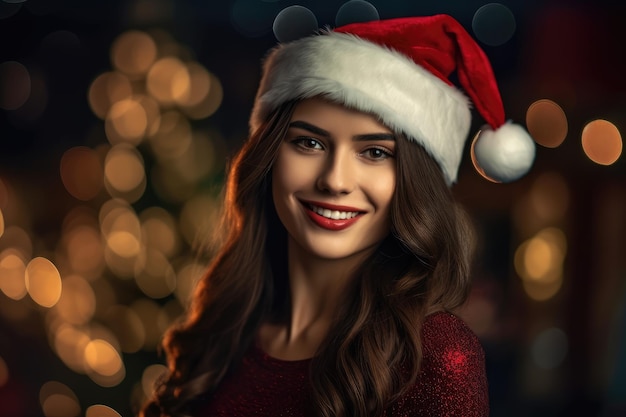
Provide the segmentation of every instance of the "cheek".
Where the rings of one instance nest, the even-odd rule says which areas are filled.
[[[374,176],[370,184],[370,192],[380,209],[388,209],[395,191],[395,170],[393,171],[387,172]]]

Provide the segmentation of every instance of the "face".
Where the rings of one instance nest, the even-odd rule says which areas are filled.
[[[388,235],[390,230],[389,207],[395,188],[395,138],[392,132],[372,116],[317,98],[301,101],[295,108],[288,131],[280,147],[272,172],[272,194],[277,213],[288,233],[290,247],[306,255],[326,259],[362,258],[370,254],[378,244]]]

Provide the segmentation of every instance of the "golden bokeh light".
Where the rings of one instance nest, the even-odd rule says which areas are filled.
[[[154,392],[157,381],[168,373],[168,369],[164,365],[158,364],[153,364],[145,368],[142,374],[141,383],[143,390],[144,396],[147,398],[151,398]]]
[[[0,388],[6,385],[10,379],[10,375],[8,367],[5,360],[0,356]]]
[[[111,144],[126,143],[136,146],[143,140],[148,128],[148,116],[145,108],[139,101],[133,98],[126,98],[112,104],[105,120],[105,130],[107,138]]]
[[[536,142],[548,148],[555,148],[562,144],[566,137],[568,132],[568,122],[564,111],[558,104],[551,100],[543,99],[530,104],[526,114],[526,123],[528,131]]]
[[[4,233],[5,224],[4,221],[4,217],[1,207],[0,209],[0,236],[1,238]]]
[[[552,298],[558,293],[562,286],[562,276],[558,276],[557,279],[551,282],[539,282],[527,280],[523,281],[522,283],[524,290],[528,296],[532,299],[536,301],[546,301]]]
[[[135,280],[137,285],[144,294],[155,299],[160,299],[172,294],[176,286],[176,276],[173,268],[166,257],[159,251],[152,249],[146,249],[140,256],[135,268]]]
[[[157,56],[157,47],[155,42],[150,35],[144,32],[136,30],[131,30],[121,34],[116,38],[111,47],[111,60],[115,68],[133,77],[138,77],[144,75],[150,68]]]
[[[103,169],[98,154],[93,150],[87,147],[80,146],[71,148],[65,151],[61,159],[60,166],[60,173],[63,184],[68,193],[78,200],[85,201],[91,200],[98,195],[103,186]]]
[[[206,118],[214,114],[221,105],[223,100],[224,94],[222,83],[214,74],[209,73],[209,82],[210,88],[208,93],[201,101],[194,105],[181,107],[184,112],[189,118],[197,120]]]
[[[124,305],[114,305],[109,308],[104,316],[104,320],[107,325],[113,332],[119,342],[121,351],[127,353],[133,353],[138,351],[144,346],[145,340],[145,330],[142,321],[134,310]]]
[[[177,223],[173,216],[166,210],[160,207],[150,207],[142,212],[140,216],[143,241],[145,246],[159,251],[169,258],[178,253],[180,249],[180,238],[177,231]]]
[[[146,79],[146,88],[149,94],[159,102],[164,105],[171,105],[189,96],[191,86],[191,82],[189,72],[185,64],[178,58],[172,56],[168,56],[158,60],[153,64],[148,72]]]
[[[91,406],[86,409],[85,417],[122,417],[120,414],[110,407],[101,404],[97,404]]]
[[[88,323],[92,318],[95,312],[95,308],[96,298],[93,290],[90,284],[83,278],[77,275],[72,275],[63,279],[63,291],[61,296],[55,307],[58,314],[64,321],[74,325],[83,325]]]
[[[598,119],[589,123],[583,128],[582,135],[582,146],[585,153],[589,159],[598,164],[603,165],[610,165],[617,161],[621,155],[623,146],[621,134],[614,124],[606,120]]]
[[[41,405],[42,410],[45,417],[77,417],[80,415],[81,409],[77,399],[61,394],[52,394],[45,399]]]
[[[127,193],[141,187],[145,182],[145,171],[143,159],[140,153],[134,148],[127,145],[116,145],[110,149],[106,157],[104,170],[105,176],[105,184],[114,191],[123,193]]]
[[[5,249],[0,255],[0,290],[8,297],[14,300],[20,300],[27,294],[27,290],[25,280],[26,265],[19,252],[13,249]]]
[[[48,381],[41,386],[39,393],[39,399],[42,410],[45,417],[75,417],[80,415],[81,411],[80,405],[76,394],[66,385],[57,381]]]
[[[31,93],[31,77],[27,68],[21,63],[14,61],[7,61],[0,64],[0,108],[4,110],[16,110],[23,106],[29,98]]]
[[[130,81],[127,76],[115,71],[112,71],[101,74],[92,81],[88,93],[88,101],[91,109],[94,114],[101,119],[105,120],[110,109],[113,103],[129,98],[133,95],[133,89]]]
[[[197,62],[187,62],[187,67],[190,79],[190,87],[187,95],[178,99],[177,104],[183,107],[188,107],[192,108],[197,106],[205,100],[210,93],[212,77],[206,68]]]
[[[129,258],[134,258],[140,253],[141,247],[141,224],[135,212],[130,208],[121,206],[110,210],[102,220],[101,225],[101,230],[105,238],[107,246],[110,249],[116,254],[122,257]]]
[[[54,350],[65,365],[77,373],[84,373],[85,369],[84,354],[85,348],[91,340],[89,336],[86,332],[68,324],[61,324],[54,333],[53,346]]]
[[[524,289],[531,298],[538,301],[544,301],[554,296],[561,287],[563,279],[563,265],[567,250],[567,238],[561,229],[550,227],[542,230],[519,246],[515,253],[514,264],[517,273],[522,279]]]
[[[118,374],[123,367],[123,363],[120,355],[112,345],[106,341],[101,339],[95,339],[86,344],[84,352],[86,365],[94,372],[105,377],[110,377]]]
[[[62,289],[62,282],[60,274],[55,265],[49,260],[43,257],[36,257],[30,261],[26,267],[25,276],[25,281],[27,290],[32,299],[38,304],[43,307],[52,307],[57,303],[61,295]]]

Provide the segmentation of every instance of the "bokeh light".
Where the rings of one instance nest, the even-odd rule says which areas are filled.
[[[91,406],[86,409],[85,417],[123,417],[112,408],[101,404],[97,404]]]
[[[91,109],[94,114],[101,119],[105,120],[110,109],[113,103],[129,98],[133,95],[133,89],[130,81],[127,76],[115,71],[110,71],[101,74],[94,79],[90,85],[88,92],[88,101]]]
[[[104,167],[104,180],[105,187],[111,196],[122,198],[132,203],[138,200],[143,194],[145,190],[147,182],[145,172],[143,157],[137,149],[129,145],[123,144],[119,144],[111,148],[106,156]]]
[[[537,301],[544,301],[553,297],[561,287],[563,279],[563,265],[567,250],[567,238],[561,229],[550,227],[542,230],[519,246],[515,253],[514,262],[515,270],[522,280],[524,288],[528,296]]]
[[[582,132],[582,146],[585,153],[593,162],[602,165],[610,165],[617,161],[621,155],[623,146],[621,134],[614,124],[606,120],[599,119],[591,122],[586,125]]]
[[[61,276],[55,265],[49,260],[43,257],[36,257],[30,261],[26,267],[25,276],[25,282],[27,290],[32,299],[38,304],[43,307],[51,307],[55,305],[61,296],[62,286]]]
[[[346,25],[352,23],[358,23],[379,20],[379,14],[375,6],[368,2],[363,0],[350,0],[341,6],[338,11],[335,19],[335,23],[337,27]]]
[[[86,331],[75,327],[69,324],[61,324],[53,333],[52,347],[64,364],[77,373],[81,374],[85,373],[84,352],[85,348],[90,341],[90,338]]]
[[[208,73],[210,89],[209,89],[208,94],[204,95],[200,101],[195,104],[187,105],[186,102],[181,103],[181,110],[190,118],[196,120],[207,118],[215,113],[222,103],[224,95],[222,83],[213,73]],[[198,97],[200,96],[192,95],[192,97]]]
[[[319,28],[316,16],[312,11],[305,7],[297,5],[286,7],[286,8],[279,12],[274,20],[272,28],[275,36],[278,41],[284,43],[290,42],[310,35],[316,32]]]
[[[7,249],[0,253],[0,290],[8,297],[14,300],[21,300],[27,293],[25,278],[26,265],[19,252],[13,249]]]
[[[105,130],[107,138],[111,144],[128,143],[136,146],[143,140],[148,128],[148,115],[143,105],[138,101],[132,98],[126,98],[112,104],[106,117],[105,126]]]
[[[28,69],[21,63],[14,61],[0,62],[0,108],[4,110],[16,110],[26,103],[31,93],[31,78]]]
[[[122,368],[123,370],[123,363],[119,354],[115,348],[111,344],[104,340],[96,339],[89,342],[85,347],[85,362],[90,369],[101,376],[108,377],[112,377],[119,373]]]
[[[150,68],[157,56],[157,47],[155,42],[150,35],[144,32],[136,30],[130,30],[118,36],[111,46],[111,61],[116,69],[127,74],[132,77],[138,77],[144,75]]]
[[[79,401],[75,393],[66,385],[57,381],[48,381],[41,386],[39,393],[39,399],[42,410],[45,417],[76,417],[80,415],[81,411]]]
[[[190,75],[188,70],[184,63],[179,59],[171,56],[167,56],[156,61],[151,67],[147,75],[146,82],[147,91],[159,102],[163,105],[173,105],[179,101],[183,101],[190,95],[191,83]]]
[[[534,102],[529,107],[526,114],[526,123],[528,131],[536,142],[543,146],[550,148],[555,148],[562,144],[566,137],[568,132],[568,122],[565,113],[561,107],[553,101],[547,99],[543,99]]]
[[[505,6],[499,3],[489,3],[479,8],[475,13],[472,22],[472,28],[477,38],[482,42],[491,46],[498,46],[507,42],[514,35],[516,28],[516,22],[513,13]]]

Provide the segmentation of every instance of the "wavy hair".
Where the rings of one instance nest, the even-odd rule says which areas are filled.
[[[438,166],[421,146],[399,137],[396,146],[396,189],[391,204],[391,233],[357,271],[352,282],[352,297],[345,303],[311,363],[311,409],[316,416],[379,416],[415,381],[421,364],[421,326],[426,315],[438,310],[453,310],[464,302],[468,294],[473,242],[471,227],[463,211],[458,208]],[[289,296],[285,260],[286,232],[275,213],[271,196],[271,170],[296,104],[290,101],[274,112],[243,146],[230,166],[225,195],[224,225],[228,230],[224,243],[196,288],[190,308],[184,320],[166,333],[162,344],[167,357],[169,373],[158,385],[153,398],[148,401],[141,412],[142,417],[180,417],[186,415],[215,390],[230,368],[239,361],[252,342],[262,320],[284,318]]]

